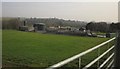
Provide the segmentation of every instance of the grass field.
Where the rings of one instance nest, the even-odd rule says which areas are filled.
[[[101,38],[89,37],[71,36],[62,35],[44,34],[28,32],[24,32],[12,30],[3,30],[2,37],[3,35],[3,49],[2,47],[3,55],[3,65],[6,66],[15,66],[15,64],[19,65],[23,65],[33,67],[47,67],[56,63],[60,62],[60,61],[68,58],[79,53],[88,49],[105,41],[109,39],[107,38]],[[91,57],[86,57],[89,58]]]

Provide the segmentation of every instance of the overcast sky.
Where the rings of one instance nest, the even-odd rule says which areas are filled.
[[[118,2],[120,0],[2,0],[0,1],[7,2]]]
[[[118,20],[118,3],[116,2],[3,2],[2,5],[2,16],[7,17],[48,17],[46,18],[51,17],[55,17],[65,19],[77,20],[88,21],[102,21],[113,22],[117,22]]]

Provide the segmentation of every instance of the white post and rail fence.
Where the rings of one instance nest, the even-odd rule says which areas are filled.
[[[59,68],[59,69],[65,65],[72,62],[72,61],[76,61],[74,60],[78,59],[78,67],[75,69],[89,69],[90,68],[91,69],[92,65],[95,65],[93,64],[97,63],[97,67],[93,69],[102,69],[102,68],[106,69],[110,69],[113,68],[111,69],[115,68],[120,69],[120,51],[119,53],[120,49],[120,32],[119,32],[116,37],[114,37],[110,39],[109,40],[102,43],[96,46],[85,51],[74,56],[62,61],[47,68],[48,69],[55,69]],[[81,66],[82,62],[82,57],[87,54],[88,54],[93,51],[96,50],[97,50],[96,55],[97,53],[97,58],[94,59],[87,64],[83,66],[85,67]],[[101,50],[100,47],[102,47],[106,45],[106,44],[110,45],[111,42],[114,42],[112,46],[108,46],[108,49],[101,54],[100,55]],[[105,56],[108,55],[108,57],[106,57],[106,58],[101,64],[100,59],[101,59]]]

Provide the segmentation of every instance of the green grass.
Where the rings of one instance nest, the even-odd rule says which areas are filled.
[[[14,66],[14,64],[21,65],[23,65],[33,67],[47,67],[54,64],[59,62],[70,57],[75,55],[99,44],[109,39],[107,38],[100,38],[88,37],[72,36],[58,35],[48,34],[44,34],[28,32],[24,32],[12,30],[3,30],[2,37],[3,35],[3,49],[2,47],[3,53],[3,65],[9,66],[10,65]],[[92,57],[87,57],[87,59],[90,58]]]

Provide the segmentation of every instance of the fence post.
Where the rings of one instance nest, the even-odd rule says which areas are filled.
[[[120,31],[118,31],[117,34],[116,39],[115,52],[115,58],[114,67],[118,69],[120,69]]]
[[[81,69],[81,57],[79,57],[79,69]]]

